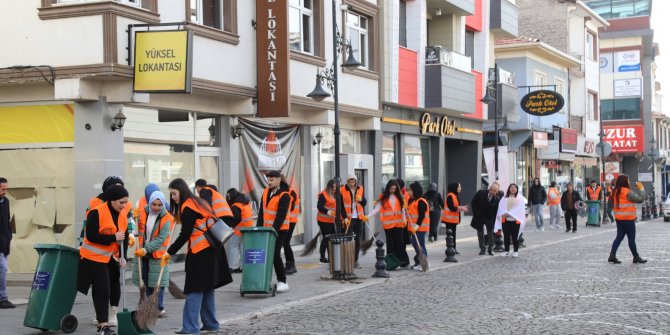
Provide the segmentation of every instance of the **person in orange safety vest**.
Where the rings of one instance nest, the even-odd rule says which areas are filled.
[[[228,258],[228,262],[230,267],[234,273],[238,273],[242,272],[242,266],[240,257],[243,249],[241,228],[253,227],[255,224],[253,217],[253,209],[250,201],[246,194],[239,192],[236,188],[231,188],[226,193],[226,199],[231,208],[233,215],[231,226],[234,230],[234,235],[229,239],[225,245]]]
[[[622,174],[617,177],[615,187],[612,194],[613,206],[613,210],[617,226],[617,234],[612,246],[608,262],[616,264],[622,263],[616,257],[616,253],[620,244],[625,236],[627,236],[629,247],[633,256],[633,263],[645,263],[648,261],[641,258],[638,253],[635,241],[635,236],[636,230],[635,226],[636,214],[636,208],[635,204],[643,203],[646,197],[646,194],[642,183],[638,182],[635,185],[635,189],[631,188],[628,176]]]

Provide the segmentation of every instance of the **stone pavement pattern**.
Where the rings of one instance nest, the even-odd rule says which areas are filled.
[[[605,262],[615,233],[612,225],[586,229],[581,226],[577,234],[554,230],[524,233],[528,247],[521,250],[521,257],[517,259],[478,255],[475,231],[463,223],[459,229],[459,264],[444,264],[444,241],[427,244],[432,270],[426,274],[408,270],[391,272],[392,279],[369,278],[373,271],[374,249],[361,259],[362,269],[355,271],[362,278],[350,283],[320,279],[328,272],[325,264],[318,264],[318,255],[298,259],[299,274],[289,277],[290,291],[273,297],[260,295],[239,297],[239,275],[234,275],[235,282],[217,291],[217,315],[223,323],[221,334],[331,334],[336,333],[359,334],[489,334],[493,333],[560,334],[670,334],[670,252],[667,241],[670,237],[670,225],[657,220],[638,225],[638,246],[642,255],[650,261],[644,265],[633,265],[625,240],[618,254],[623,263],[617,266]],[[13,310],[3,310],[0,314],[0,334],[41,334],[21,325],[26,308],[24,304]],[[180,327],[183,302],[166,294],[167,317],[152,328],[156,334],[171,334]],[[92,298],[78,294],[73,311],[81,324],[75,334],[94,334]],[[28,296],[29,288],[14,287],[9,289],[12,297]],[[134,305],[137,301],[137,288],[130,287],[127,300]],[[183,283],[183,272],[172,273],[176,282]],[[182,269],[184,264],[176,264],[176,269]]]

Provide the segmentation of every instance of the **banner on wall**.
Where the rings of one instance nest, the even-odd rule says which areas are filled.
[[[498,181],[500,185],[500,190],[506,191],[511,181],[509,171],[509,155],[507,146],[499,146],[498,165],[499,178]],[[495,179],[495,158],[494,147],[483,149],[484,159],[488,173],[489,183],[493,182]]]
[[[238,122],[243,129],[240,139],[240,152],[243,169],[242,191],[249,196],[257,213],[263,191],[267,184],[265,174],[270,171],[279,170],[286,178],[287,183],[293,187],[296,192],[300,193],[299,183],[301,174],[300,153],[300,127],[296,125],[282,125],[278,126],[260,122],[255,122],[240,118]]]

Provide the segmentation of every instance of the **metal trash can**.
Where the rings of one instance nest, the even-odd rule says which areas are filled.
[[[355,242],[354,235],[344,234],[327,235],[328,243],[329,267],[333,279],[348,280],[355,279],[358,277],[354,274],[355,264]]]
[[[600,227],[600,216],[599,218],[600,212],[600,201],[586,201],[587,207],[587,219],[586,226],[596,226]]]
[[[70,314],[74,303],[77,292],[76,287],[79,258],[79,250],[67,246],[56,244],[36,244],[34,247],[40,256],[38,261],[23,325],[27,327],[35,328],[44,331],[56,331],[61,330],[65,333],[71,333],[75,331],[78,325],[76,317]]]
[[[272,284],[272,278],[274,259],[274,253],[277,234],[272,227],[249,227],[247,228],[241,228],[243,242],[242,279],[240,286],[240,294],[243,298],[246,293],[257,294],[270,294],[274,297],[277,289],[276,284]]]

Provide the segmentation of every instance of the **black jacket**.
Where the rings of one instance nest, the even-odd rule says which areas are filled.
[[[575,203],[582,200],[580,193],[573,190],[572,195],[573,193],[573,201],[572,205],[568,204],[568,198],[567,200],[568,191],[563,192],[562,196],[561,197],[561,208],[564,212],[565,211],[569,209],[572,210],[576,209],[574,207],[574,203]]]
[[[241,221],[241,215],[242,215],[241,211],[237,206],[233,206],[233,204],[239,203],[243,205],[245,205],[249,203],[249,199],[248,198],[245,194],[241,193],[237,193],[237,194],[229,203],[229,205],[233,214],[232,222],[228,223],[227,223],[230,227],[234,227],[238,225]]]
[[[481,229],[485,226],[489,229],[493,229],[500,199],[504,196],[504,192],[498,191],[497,195],[489,200],[489,190],[480,190],[476,192],[471,201],[471,205],[473,216],[471,223],[471,226],[477,230]]]
[[[531,205],[544,204],[546,203],[547,198],[547,194],[545,188],[540,185],[535,185],[533,184],[530,189],[529,192],[529,201]]]
[[[269,203],[271,199],[278,196],[284,192],[288,192],[279,198],[279,200],[277,213],[273,224],[273,228],[278,232],[286,217],[289,213],[290,208],[291,204],[291,198],[289,194],[289,185],[283,182],[282,181],[275,192],[270,191],[270,195],[267,199],[266,204],[260,204],[258,211],[257,226],[263,226],[263,207]],[[262,203],[262,196],[260,200]]]
[[[442,197],[439,192],[430,190],[429,191],[425,193],[423,197],[428,201],[429,205],[432,209],[432,211],[436,211],[438,212],[442,210],[444,205],[444,201]]]
[[[10,245],[12,238],[12,233],[10,223],[10,206],[8,198],[4,197],[0,203],[0,253],[2,253],[6,256],[8,256],[10,252]]]

